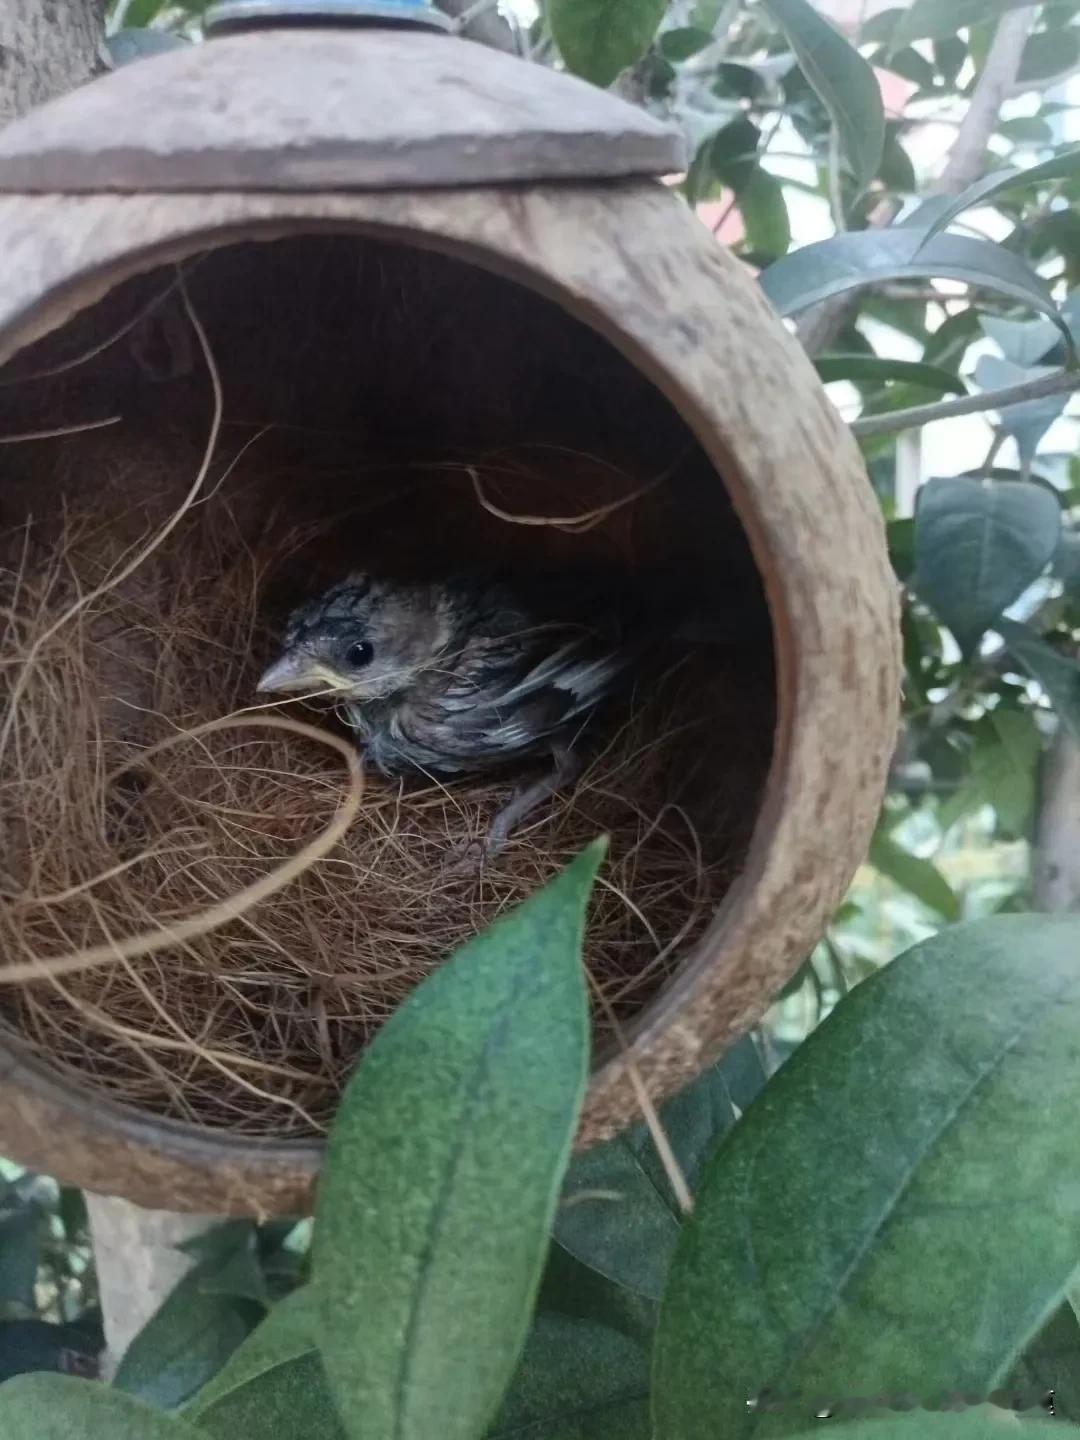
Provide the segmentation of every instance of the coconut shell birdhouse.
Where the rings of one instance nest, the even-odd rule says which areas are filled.
[[[751,1027],[821,935],[865,851],[880,803],[898,707],[897,607],[879,516],[856,448],[801,350],[736,261],[662,180],[683,168],[680,139],[648,114],[571,77],[441,32],[439,17],[409,0],[373,6],[240,1],[219,6],[204,41],[133,63],[31,113],[0,134],[0,920],[0,1152],[86,1188],[167,1209],[264,1215],[306,1211],[336,1095],[367,1041],[425,974],[604,831],[611,846],[587,925],[595,1055],[578,1144],[607,1138],[640,1115],[630,1065],[659,1103]],[[691,622],[591,721],[574,770],[486,860],[461,866],[521,777],[379,774],[331,706],[256,691],[294,607],[357,571],[434,585],[462,574],[560,578],[589,596],[586,629],[616,579],[663,628],[676,596]]]

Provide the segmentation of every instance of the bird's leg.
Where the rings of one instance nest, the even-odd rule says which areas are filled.
[[[491,822],[484,846],[485,856],[490,857],[503,848],[512,832],[534,811],[564,785],[577,777],[581,769],[581,761],[568,749],[561,747],[553,752],[553,769],[527,787],[519,788]]]
[[[529,785],[518,789],[492,820],[486,836],[482,842],[468,846],[449,867],[449,874],[475,873],[476,869],[502,849],[513,831],[546,800],[581,773],[581,760],[565,746],[553,750],[553,767],[549,772]]]

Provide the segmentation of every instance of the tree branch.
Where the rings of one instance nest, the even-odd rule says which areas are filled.
[[[949,153],[948,160],[937,189],[937,193],[953,196],[960,194],[982,175],[988,143],[999,121],[1001,108],[1016,82],[1025,46],[1033,26],[1037,7],[1030,6],[1007,12],[1001,18],[970,104]]]
[[[99,48],[105,32],[104,0],[0,0],[0,126],[18,117],[31,108],[84,82],[101,68]]]
[[[1062,371],[1011,387],[900,410],[888,414],[861,418],[851,423],[852,432],[860,438],[889,434],[918,427],[941,420],[1007,408],[1046,397],[1072,393],[1080,389],[1080,371]]]
[[[949,158],[935,192],[946,195],[958,195],[981,174],[989,140],[997,125],[1001,106],[1017,77],[1025,45],[1034,21],[1035,7],[1027,7],[1005,13],[1000,22],[977,85],[949,153]],[[831,344],[852,318],[859,304],[859,296],[844,295],[806,312],[796,327],[796,334],[809,354],[814,357]],[[876,228],[885,228],[894,220],[898,207],[889,204],[879,206],[869,224]]]

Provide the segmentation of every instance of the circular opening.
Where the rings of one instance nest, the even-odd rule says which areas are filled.
[[[772,758],[777,702],[768,605],[744,534],[714,466],[664,395],[605,340],[548,298],[462,260],[374,236],[303,234],[221,246],[187,263],[183,286],[170,266],[137,276],[13,359],[0,377],[4,438],[65,431],[2,446],[0,612],[4,616],[0,949],[6,965],[53,967],[48,978],[0,987],[0,1026],[54,1071],[145,1114],[241,1134],[299,1138],[321,1133],[355,1055],[411,988],[457,945],[537,887],[596,832],[612,835],[611,857],[586,936],[598,1057],[648,1016],[690,955],[746,861]],[[390,660],[410,681],[360,697],[369,760],[365,794],[347,837],[271,897],[193,935],[184,928],[291,865],[336,822],[346,785],[343,757],[314,736],[255,727],[273,696],[257,693],[259,678],[289,652],[289,616],[357,573],[342,603],[316,605],[301,624],[337,685]],[[530,663],[528,683],[494,698],[506,755],[477,744],[458,765],[483,683],[507,683],[498,665],[464,666],[463,634],[520,646],[522,634],[552,633],[577,666],[553,687]],[[285,713],[331,735],[356,737],[336,709],[286,699]],[[522,753],[507,737],[524,727],[553,740]],[[437,672],[448,668],[461,723],[449,720]],[[510,804],[515,824],[490,859],[476,855],[502,828]],[[558,781],[522,814],[521,791]],[[613,652],[617,679],[589,688]],[[447,612],[456,640],[442,647]]]

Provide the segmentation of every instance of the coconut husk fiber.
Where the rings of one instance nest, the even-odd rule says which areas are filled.
[[[484,833],[521,776],[452,785],[357,776],[353,748],[330,712],[261,704],[253,689],[288,605],[365,557],[360,534],[402,562],[421,496],[428,537],[464,534],[480,527],[564,556],[603,530],[608,547],[633,564],[633,534],[663,491],[663,475],[631,479],[583,456],[564,497],[547,477],[548,518],[540,536],[523,521],[538,469],[566,474],[567,458],[535,451],[408,466],[371,464],[361,501],[355,501],[355,456],[347,465],[353,498],[342,512],[328,470],[314,504],[309,450],[302,485],[288,458],[273,460],[262,433],[230,433],[227,427],[181,477],[152,475],[130,440],[117,467],[102,436],[73,437],[63,485],[32,516],[24,506],[0,540],[0,1022],[57,1070],[144,1112],[248,1134],[321,1134],[359,1052],[413,987],[459,945],[537,889],[599,832],[610,835],[610,853],[589,914],[586,947],[598,1044],[652,1000],[706,926],[744,859],[772,736],[746,719],[749,678],[695,655],[645,678],[596,730],[581,777],[534,815],[484,869],[461,875],[447,862]],[[438,545],[410,552],[418,569],[438,567]],[[201,464],[201,483],[181,501]]]

